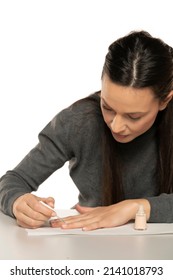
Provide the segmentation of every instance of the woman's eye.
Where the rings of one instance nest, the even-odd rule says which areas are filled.
[[[129,116],[130,119],[136,121],[142,118],[140,117],[135,117]]]
[[[108,111],[112,111],[112,109],[107,107],[103,105],[102,106],[103,109]]]

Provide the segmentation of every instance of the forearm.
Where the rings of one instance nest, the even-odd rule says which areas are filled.
[[[20,196],[24,194],[33,191],[27,185],[22,182],[18,177],[14,176],[14,174],[9,172],[4,176],[1,178],[0,183],[0,207],[1,211],[10,216],[14,217],[12,209],[13,204],[16,199]]]
[[[163,193],[162,194],[158,196],[152,197],[147,198],[151,206],[151,208],[149,222],[154,223],[173,223],[173,194],[169,194]]]
[[[173,194],[169,194],[163,193],[158,196],[150,197],[149,197],[145,199],[137,199],[133,200],[140,204],[143,204],[146,214],[147,218],[147,221],[151,223],[173,223]]]

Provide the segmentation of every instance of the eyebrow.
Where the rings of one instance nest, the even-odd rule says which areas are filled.
[[[126,114],[132,115],[139,114],[144,114],[144,115],[148,113],[149,112],[127,112]],[[104,99],[105,98],[101,97],[101,101],[102,99],[103,101],[108,108],[114,111],[114,109],[109,105],[107,103]]]

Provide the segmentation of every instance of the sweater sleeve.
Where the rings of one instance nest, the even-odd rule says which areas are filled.
[[[156,223],[173,223],[173,194],[169,194],[163,193],[158,196],[152,197],[147,198],[150,203],[151,207],[151,211],[149,221],[147,222]]]
[[[12,170],[7,172],[0,180],[0,208],[4,213],[8,215],[13,216],[12,210],[12,206],[15,199],[24,194],[37,190],[39,185],[44,181],[55,171],[64,165],[65,162],[69,160],[70,156],[69,145],[67,145],[66,124],[66,110],[64,110],[56,116],[53,119],[39,134],[39,141],[35,148],[33,148],[17,166]],[[69,123],[67,126],[69,127]]]

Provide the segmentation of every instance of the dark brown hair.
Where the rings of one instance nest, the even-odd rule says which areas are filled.
[[[173,88],[173,52],[171,47],[166,44],[161,40],[157,38],[153,38],[150,34],[144,31],[137,32],[135,31],[117,40],[110,45],[105,60],[102,73],[102,77],[106,74],[112,82],[124,86],[128,86],[136,88],[140,88],[151,87],[157,99],[164,100],[169,93]],[[157,193],[171,193],[173,190],[173,103],[171,100],[166,109],[158,114],[157,120],[158,122],[157,137],[159,156],[157,169],[158,179],[157,177],[159,189]],[[121,162],[116,147],[117,143],[113,138],[108,127],[105,124],[105,132],[103,142],[103,153],[104,157],[103,176],[103,204],[108,205],[123,200],[123,191],[121,170]]]

